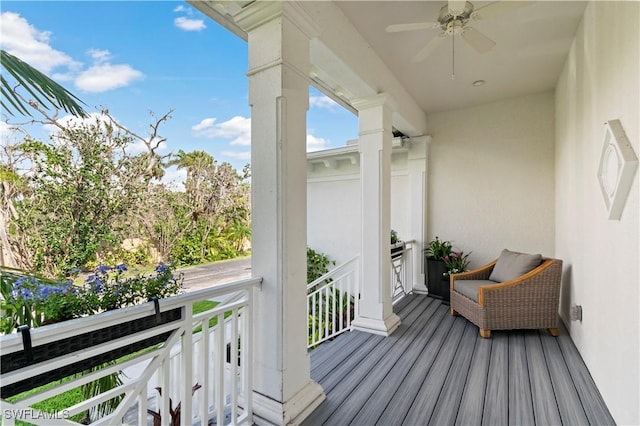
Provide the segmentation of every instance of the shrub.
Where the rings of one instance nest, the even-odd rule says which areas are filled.
[[[38,326],[62,321],[86,315],[133,305],[147,301],[154,297],[161,298],[181,293],[183,279],[182,275],[174,276],[175,265],[161,262],[152,274],[126,275],[127,268],[123,263],[113,267],[104,265],[97,267],[82,283],[76,284],[69,280],[53,281],[23,271],[0,267],[0,289],[3,297],[1,308],[5,313],[2,318],[1,328],[3,333],[10,333],[19,326],[26,325],[32,328]]]
[[[329,267],[335,265],[335,261],[331,260],[326,254],[318,252],[310,248],[307,248],[307,283],[310,283],[316,280],[316,279],[329,272]]]

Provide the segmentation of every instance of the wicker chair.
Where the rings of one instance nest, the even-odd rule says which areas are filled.
[[[461,315],[479,327],[480,335],[485,338],[490,338],[491,330],[530,329],[546,328],[554,336],[558,336],[558,315],[560,288],[562,269],[562,261],[558,259],[542,258],[541,264],[527,273],[516,278],[503,282],[490,281],[489,278],[498,260],[471,271],[450,275],[450,315]],[[465,285],[474,285],[473,290],[477,289],[477,301],[460,292]],[[469,281],[465,284],[463,280],[484,280],[482,281]]]

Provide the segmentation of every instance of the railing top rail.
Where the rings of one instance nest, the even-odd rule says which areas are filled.
[[[125,320],[129,321],[151,315],[155,313],[154,303],[148,302],[138,305],[114,310],[40,327],[30,330],[31,338],[38,345],[50,343],[60,339],[92,330],[118,324]],[[187,293],[159,300],[159,307],[161,312],[186,305],[197,301],[219,297],[255,287],[259,287],[262,282],[262,277],[253,277]],[[23,346],[22,336],[19,332],[0,336],[0,345],[4,351],[10,352]]]
[[[340,272],[348,266],[353,263],[359,261],[359,254],[350,259],[328,272],[307,285],[307,290],[308,290],[322,283],[327,279]]]

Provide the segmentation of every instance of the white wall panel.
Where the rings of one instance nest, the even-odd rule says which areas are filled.
[[[604,121],[619,119],[636,153],[640,153],[640,104],[640,30],[637,22],[640,17],[640,2],[593,2],[588,5],[571,52],[556,89],[556,168],[557,180],[556,203],[556,253],[566,262],[561,303],[563,317],[568,319],[568,309],[572,303],[583,306],[583,321],[570,323],[570,332],[617,424],[640,424],[640,207],[640,173],[636,173],[620,220],[610,220],[598,184],[597,174],[605,131]]]
[[[480,266],[497,257],[503,248],[554,256],[554,95],[550,92],[487,104],[475,107],[434,114],[428,117],[429,132],[433,139],[430,147],[428,171],[427,231],[429,240],[435,237],[452,241],[457,248],[470,253],[471,267]]]

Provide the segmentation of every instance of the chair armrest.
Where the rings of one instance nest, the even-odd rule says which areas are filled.
[[[472,270],[460,273],[452,274],[450,276],[450,289],[453,290],[455,280],[487,280],[491,274],[496,263],[497,259],[487,264]]]
[[[478,289],[478,301],[479,305],[484,306],[486,300],[489,296],[490,291],[492,296],[500,294],[492,292],[509,292],[513,296],[520,288],[524,290],[528,285],[535,285],[540,287],[557,288],[558,293],[561,279],[562,267],[562,261],[555,259],[544,259],[542,264],[525,274],[512,280],[507,281],[499,284],[488,286],[480,286]]]

